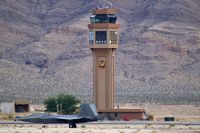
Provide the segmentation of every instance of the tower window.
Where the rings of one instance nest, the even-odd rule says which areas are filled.
[[[96,35],[95,33],[96,37],[96,42],[95,40],[96,44],[106,44],[107,42],[107,32],[105,31],[96,31]]]
[[[94,42],[94,33],[95,32],[91,31],[89,33],[89,44],[93,44]]]
[[[95,16],[97,15],[93,15],[90,17],[91,23],[95,23]]]
[[[110,44],[117,44],[117,31],[110,31],[110,42],[109,40]]]
[[[114,14],[95,14],[97,15],[92,15],[90,18],[91,23],[116,23],[117,19],[117,16]]]

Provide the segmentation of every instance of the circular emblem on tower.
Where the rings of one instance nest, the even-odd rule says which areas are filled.
[[[99,63],[99,67],[101,67],[101,68],[105,67],[105,60],[100,60]]]

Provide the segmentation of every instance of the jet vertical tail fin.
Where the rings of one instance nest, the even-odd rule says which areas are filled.
[[[95,104],[81,104],[80,109],[80,114],[81,116],[90,117],[98,117],[98,115]]]

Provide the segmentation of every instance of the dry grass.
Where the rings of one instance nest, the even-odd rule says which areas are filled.
[[[0,113],[0,120],[13,120],[15,118],[15,114],[4,114]]]

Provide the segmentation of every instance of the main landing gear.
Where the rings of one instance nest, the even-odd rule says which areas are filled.
[[[77,126],[75,122],[70,122],[69,124],[69,128],[76,128]]]

